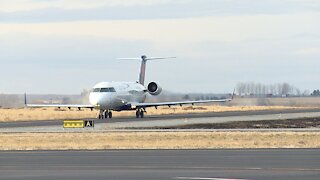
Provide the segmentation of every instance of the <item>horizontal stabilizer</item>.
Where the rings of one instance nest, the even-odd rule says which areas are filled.
[[[178,58],[176,57],[154,57],[146,58],[148,57],[142,58],[143,56],[140,58],[116,58],[119,60],[143,60],[141,59],[146,60],[154,60],[165,59],[169,59]]]
[[[145,55],[143,55],[139,58],[118,58],[118,60],[141,60],[141,64],[139,78],[139,83],[143,85],[144,85],[145,78],[146,62],[150,60],[157,60],[164,59],[168,59],[177,58],[175,57],[151,57],[149,58]]]

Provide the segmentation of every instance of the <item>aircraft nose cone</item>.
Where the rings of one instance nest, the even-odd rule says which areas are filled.
[[[98,93],[91,93],[89,97],[90,101],[90,102],[92,105],[97,107],[97,108],[101,107],[99,108],[107,108],[109,105],[110,101],[110,97],[104,94]]]
[[[97,106],[101,105],[102,101],[102,98],[97,94],[91,93],[89,97],[90,102],[92,105]]]

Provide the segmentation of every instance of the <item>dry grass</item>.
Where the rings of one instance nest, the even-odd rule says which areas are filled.
[[[43,120],[73,119],[82,118],[96,118],[98,111],[93,111],[86,109],[79,111],[75,109],[70,110],[64,109],[59,110],[54,108],[23,108],[19,109],[0,109],[0,122],[18,121]],[[272,106],[228,106],[210,105],[208,106],[184,106],[182,107],[178,106],[170,108],[166,107],[159,107],[158,109],[152,108],[147,108],[147,114],[150,115],[177,114],[192,113],[218,112],[237,111],[246,111],[269,110],[292,109],[301,109],[301,107]],[[123,112],[114,112],[114,117],[125,116],[135,116],[135,111],[125,111]]]
[[[320,148],[320,132],[161,132],[114,132],[112,133],[4,133],[0,134],[0,150],[74,150],[103,149],[193,149],[224,148]]]
[[[76,111],[78,110],[57,110],[53,108],[24,108],[26,109],[20,108],[22,109],[0,109],[0,122],[18,121],[31,120],[49,120],[64,119],[85,118],[95,117],[96,116],[96,112],[95,111],[91,112],[90,110]]]
[[[233,106],[240,105],[245,105],[249,106],[253,105],[268,106],[290,106],[309,107],[320,107],[320,97],[291,97],[287,98],[236,98],[232,101],[228,103],[231,105],[235,105]]]

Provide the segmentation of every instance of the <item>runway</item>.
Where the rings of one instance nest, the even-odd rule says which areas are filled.
[[[179,119],[189,120],[190,119],[221,117],[239,117],[246,116],[269,115],[275,115],[279,116],[281,114],[304,113],[320,113],[320,109],[293,109],[289,110],[273,110],[251,111],[247,111],[225,112],[221,112],[201,113],[181,114],[159,115],[146,115],[146,117],[142,119],[137,119],[134,117],[116,117],[112,119],[101,120],[93,119],[90,120],[95,120],[96,125],[97,124],[109,122],[107,123],[118,123],[125,122],[123,123],[132,122],[155,121],[159,120],[164,121],[174,120]],[[57,126],[61,125],[63,120],[42,120],[38,121],[30,121],[8,122],[0,122],[0,128],[26,127],[47,126]]]
[[[146,129],[156,127],[169,127],[183,125],[199,124],[218,123],[249,121],[278,120],[320,117],[320,109],[307,109],[303,110],[299,109],[300,110],[282,110],[256,111],[234,112],[203,113],[195,114],[176,114],[168,115],[148,116],[142,119],[141,118],[137,119],[134,117],[119,117],[111,119],[101,120],[94,119],[95,121],[95,128],[75,129],[66,129],[62,128],[63,120],[54,120],[15,122],[0,123],[0,132],[66,132],[99,131],[124,130],[129,128],[138,129]]]
[[[79,180],[86,179],[135,179],[139,180],[148,179],[197,179],[201,180],[226,179],[249,179],[253,180],[276,179],[288,179],[292,180],[309,179],[319,179],[320,175],[320,149],[261,149],[255,150],[245,149],[243,150],[119,150],[97,151],[4,151],[0,152],[0,169],[1,179],[75,179]]]

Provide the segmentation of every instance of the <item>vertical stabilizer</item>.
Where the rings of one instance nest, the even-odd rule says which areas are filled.
[[[144,85],[145,80],[146,66],[147,58],[144,54],[142,57],[141,55],[141,64],[139,78],[139,83],[143,85]]]
[[[141,60],[141,64],[139,78],[139,83],[143,85],[144,85],[145,79],[146,69],[146,65],[147,61],[151,60],[164,59],[177,58],[175,57],[157,57],[147,58],[147,56],[146,55],[142,55],[141,58],[118,58],[121,60]]]

